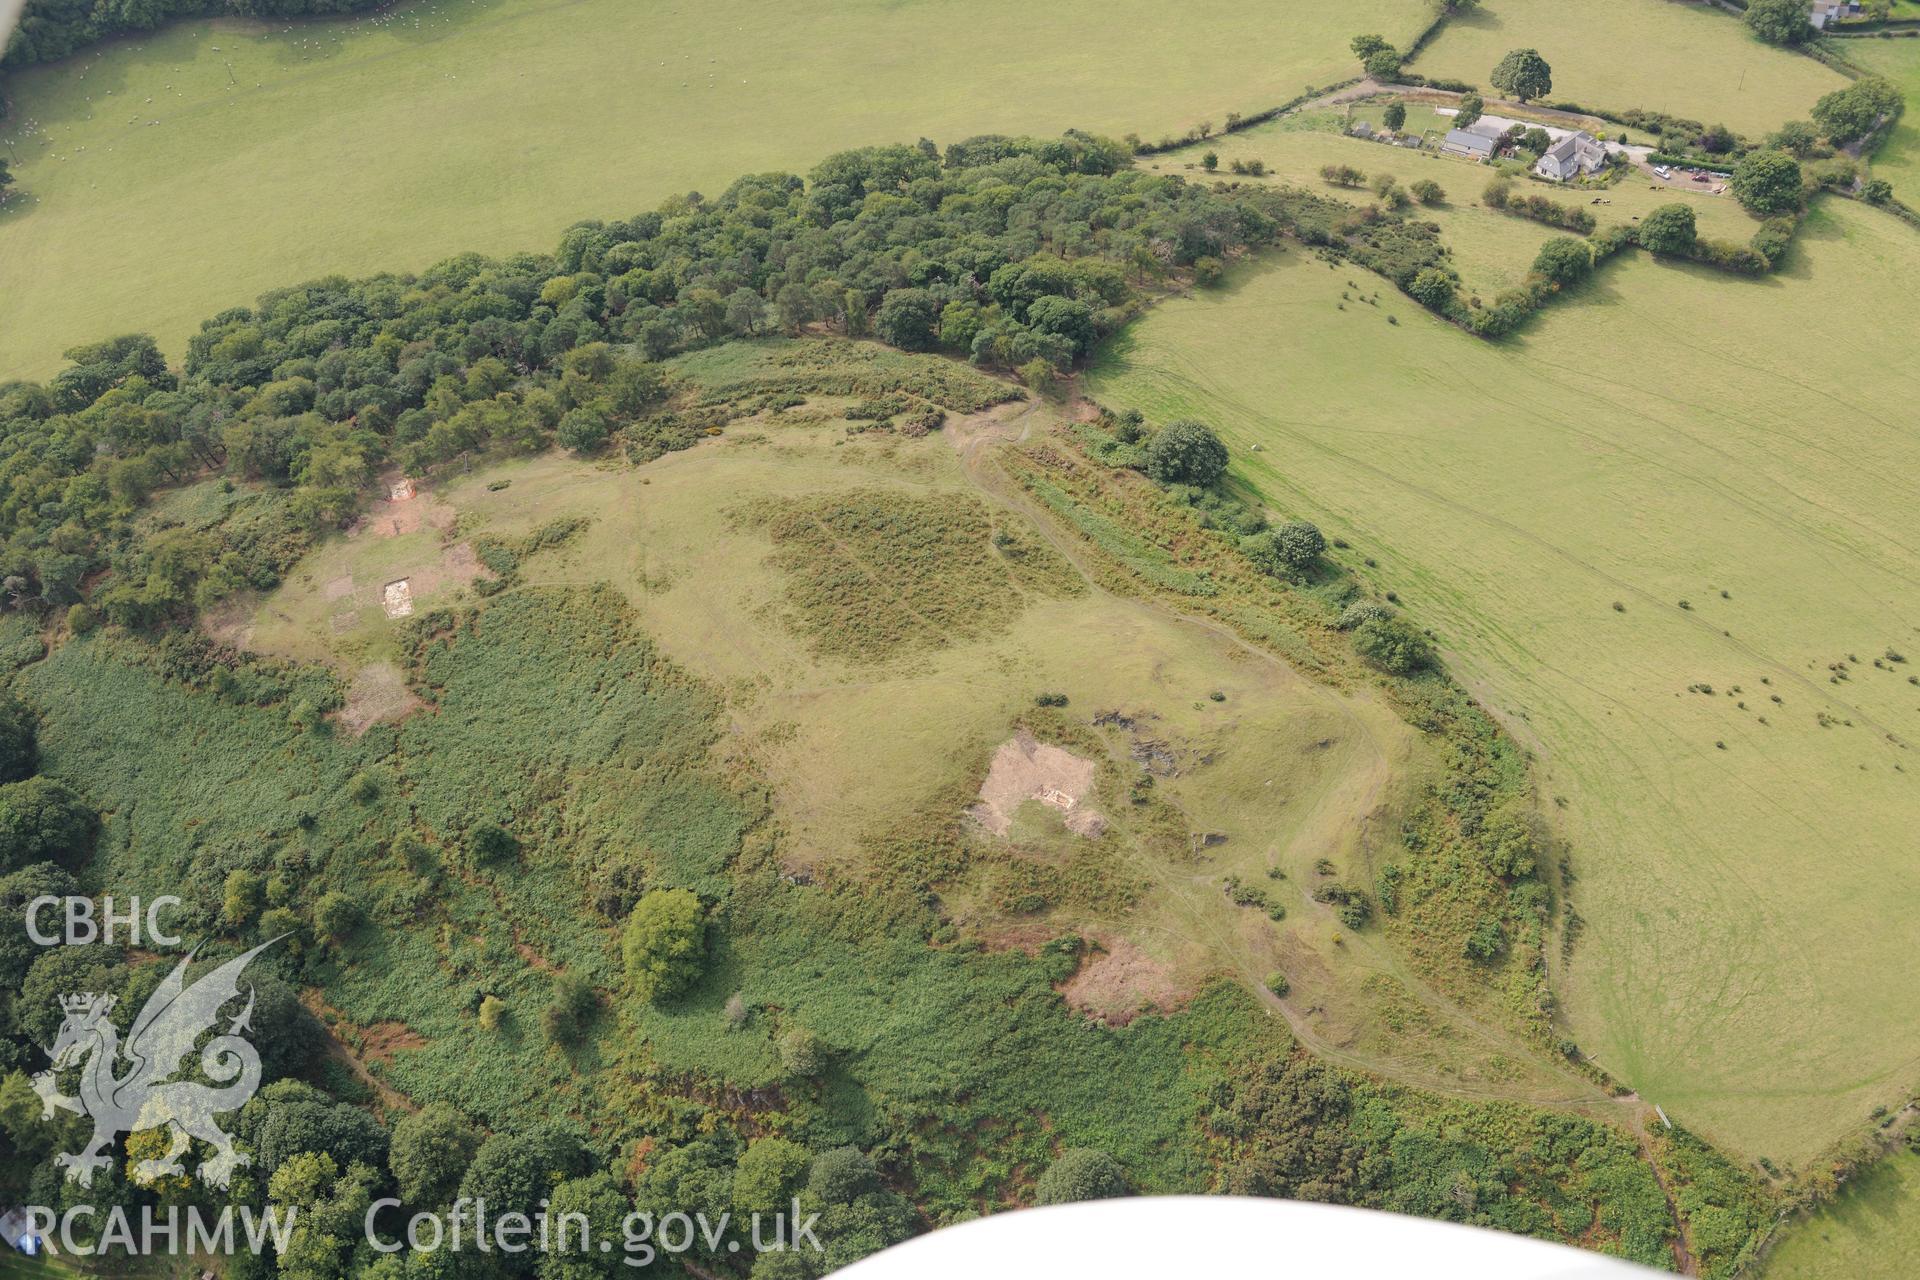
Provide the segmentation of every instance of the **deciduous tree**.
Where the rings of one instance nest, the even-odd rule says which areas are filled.
[[[1204,488],[1213,485],[1225,472],[1228,462],[1228,451],[1213,430],[1201,422],[1184,418],[1166,424],[1146,445],[1146,470],[1151,477],[1164,483],[1190,484]]]
[[[1812,109],[1812,120],[1835,145],[1846,145],[1865,137],[1885,118],[1896,118],[1903,110],[1904,100],[1897,87],[1882,77],[1868,76],[1822,97]]]
[[[1490,76],[1491,83],[1504,93],[1522,102],[1545,96],[1552,90],[1551,67],[1537,51],[1529,47],[1510,51],[1493,70]]]
[[[35,766],[36,748],[36,722],[33,712],[9,692],[0,691],[0,783],[18,781],[32,774]]]
[[[1594,264],[1592,250],[1585,241],[1572,237],[1561,236],[1548,240],[1541,248],[1533,264],[1533,270],[1557,285],[1565,286],[1575,283],[1590,274]]]
[[[733,1204],[740,1215],[769,1214],[784,1208],[806,1179],[812,1159],[804,1147],[780,1137],[765,1137],[751,1143],[738,1161],[732,1181]]]
[[[1810,20],[1810,7],[1806,0],[1750,0],[1745,15],[1745,22],[1756,37],[1766,43],[1782,46],[1793,46],[1805,43],[1816,34]]]
[[[1734,170],[1730,185],[1735,196],[1748,211],[1762,217],[1768,217],[1795,212],[1802,203],[1802,173],[1799,163],[1787,152],[1776,150],[1754,151],[1742,158]]]
[[[0,874],[34,863],[50,861],[70,866],[82,859],[90,846],[96,820],[93,811],[67,785],[42,775],[0,785]]]
[[[940,306],[929,292],[918,287],[890,290],[882,301],[874,320],[875,333],[882,341],[906,351],[923,351],[933,348]]]
[[[417,1112],[402,1116],[395,1124],[391,1143],[390,1164],[400,1196],[410,1205],[422,1208],[438,1206],[450,1201],[479,1148],[482,1136],[447,1102],[433,1102]]]
[[[1673,203],[1657,208],[1643,219],[1637,231],[1640,245],[1659,256],[1685,256],[1692,251],[1697,240],[1696,216],[1690,205]]]
[[[1398,78],[1401,69],[1402,57],[1394,48],[1386,47],[1365,58],[1364,67],[1367,76],[1377,81],[1390,82]]]

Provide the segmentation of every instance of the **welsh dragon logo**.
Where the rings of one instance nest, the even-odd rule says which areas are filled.
[[[227,1189],[234,1170],[250,1163],[214,1118],[240,1108],[260,1087],[261,1065],[257,1051],[240,1033],[250,1031],[255,992],[248,986],[246,1007],[199,1051],[200,1070],[220,1088],[192,1080],[173,1080],[203,1034],[214,1028],[223,1007],[240,996],[240,976],[250,962],[277,938],[223,964],[188,987],[184,979],[193,954],[181,961],[143,1006],[122,1043],[110,1016],[117,997],[87,993],[61,996],[65,1018],[49,1054],[52,1066],[32,1079],[47,1119],[59,1108],[92,1118],[94,1135],[82,1151],[55,1156],[69,1180],[90,1188],[95,1170],[111,1165],[111,1157],[102,1153],[120,1133],[169,1128],[171,1145],[163,1157],[141,1161],[133,1172],[141,1180],[184,1173],[179,1159],[196,1137],[216,1151],[201,1164],[198,1177],[212,1188]],[[83,1063],[77,1097],[60,1094],[56,1073]]]

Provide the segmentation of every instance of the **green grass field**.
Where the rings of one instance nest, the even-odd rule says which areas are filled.
[[[1913,1083],[1920,1008],[1904,958],[1916,896],[1904,832],[1920,825],[1920,768],[1905,744],[1920,732],[1920,687],[1888,650],[1920,659],[1919,562],[1911,484],[1920,441],[1894,409],[1920,393],[1905,343],[1920,242],[1890,217],[1832,202],[1816,211],[1782,274],[1752,283],[1630,255],[1504,346],[1471,341],[1390,292],[1381,307],[1338,307],[1352,272],[1296,253],[1237,272],[1226,289],[1166,304],[1115,342],[1091,382],[1094,395],[1162,419],[1191,414],[1217,422],[1235,449],[1238,472],[1287,510],[1306,512],[1379,566],[1361,571],[1440,632],[1458,673],[1539,753],[1547,794],[1562,798],[1584,927],[1561,985],[1577,1040],[1606,1067],[1681,1120],[1750,1155],[1802,1161]]]
[[[1399,131],[1427,136],[1442,134],[1452,128],[1452,118],[1439,114],[1430,104],[1414,101],[1403,104],[1406,113]],[[1349,110],[1348,118],[1353,121],[1363,120],[1377,129],[1384,127],[1385,100],[1378,99],[1353,105]]]
[[[1881,40],[1859,39],[1833,43],[1849,60],[1867,70],[1887,77],[1900,87],[1908,101],[1908,110],[1872,157],[1873,172],[1893,184],[1896,196],[1909,205],[1920,205],[1920,39]]]
[[[1367,188],[1340,188],[1324,182],[1319,171],[1328,164],[1350,165],[1372,177],[1391,173],[1404,186],[1425,177],[1442,185],[1447,197],[1440,205],[1419,207],[1411,216],[1437,223],[1466,286],[1490,300],[1497,291],[1517,285],[1529,270],[1541,245],[1564,231],[1483,207],[1480,196],[1497,171],[1482,163],[1425,150],[1415,151],[1345,136],[1342,116],[1312,112],[1144,161],[1152,167],[1185,173],[1207,149],[1216,151],[1223,172],[1236,160],[1261,160],[1269,171],[1268,181],[1301,186],[1361,205],[1375,199]],[[1695,209],[1701,235],[1745,243],[1759,224],[1732,199],[1672,189],[1656,190],[1645,179],[1629,177],[1603,192],[1569,192],[1546,182],[1522,180],[1517,190],[1589,208],[1601,227],[1630,222],[1663,205],[1680,199]],[[1356,107],[1356,117],[1378,122],[1380,106]],[[1418,127],[1423,121],[1410,110],[1407,129]],[[1609,203],[1592,205],[1596,196]]]
[[[1920,1241],[1920,1155],[1902,1154],[1888,1158],[1857,1177],[1838,1200],[1786,1234],[1762,1271],[1767,1280],[1905,1280],[1913,1274],[1916,1241]]]
[[[228,21],[188,24],[9,78],[13,109],[0,134],[26,199],[0,217],[0,377],[50,375],[67,346],[131,330],[152,331],[175,360],[201,320],[267,290],[326,273],[419,268],[458,252],[550,251],[563,227],[583,218],[623,218],[691,188],[713,195],[743,172],[806,168],[841,147],[997,132],[1050,134],[1071,127],[1150,136],[1265,108],[1352,73],[1346,41],[1361,29],[1407,40],[1427,19],[1421,0],[1368,0],[1336,8],[1297,1],[1253,9],[1219,0],[1182,5],[1176,19],[1148,0],[1032,6],[1001,0],[958,6],[933,0],[858,0],[803,15],[741,0],[666,8],[597,0],[433,0],[367,19],[289,27]]]
[[[1821,95],[1845,84],[1843,77],[1814,60],[1766,46],[1753,39],[1737,16],[1707,5],[1661,0],[1612,0],[1605,4],[1569,5],[1547,0],[1489,0],[1478,11],[1453,19],[1414,64],[1420,73],[1465,80],[1486,87],[1492,67],[1513,47],[1536,47],[1554,69],[1552,98],[1615,111],[1637,108],[1660,110],[1707,123],[1720,122],[1741,133],[1758,135],[1791,118],[1802,118]]]

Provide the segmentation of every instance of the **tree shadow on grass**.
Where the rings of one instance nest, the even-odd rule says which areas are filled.
[[[1510,349],[1524,354],[1535,337],[1544,337],[1543,328],[1558,315],[1586,309],[1617,307],[1631,300],[1631,285],[1624,289],[1615,283],[1615,263],[1629,255],[1643,254],[1661,269],[1689,275],[1700,289],[1739,289],[1777,291],[1787,287],[1778,276],[1792,272],[1784,271],[1756,277],[1739,274],[1684,260],[1658,257],[1638,248],[1629,248],[1600,264],[1586,280],[1566,288],[1532,314],[1512,333],[1499,341]],[[1726,305],[1739,305],[1744,299],[1727,298]]]

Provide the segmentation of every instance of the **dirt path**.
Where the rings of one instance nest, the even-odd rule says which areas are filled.
[[[384,1115],[409,1114],[419,1111],[418,1104],[374,1075],[368,1067],[335,1032],[334,1024],[352,1027],[339,1012],[326,1003],[321,992],[315,988],[301,993],[301,1003],[312,1013],[324,1036],[326,1055],[342,1065],[374,1094],[378,1108]],[[335,1021],[329,1022],[329,1013]]]
[[[1676,1270],[1682,1275],[1693,1276],[1698,1275],[1698,1265],[1692,1250],[1689,1225],[1685,1216],[1679,1211],[1677,1199],[1673,1188],[1655,1156],[1644,1123],[1650,1109],[1642,1103],[1642,1109],[1636,1121],[1635,1132],[1643,1158],[1651,1169],[1666,1201],[1672,1218],[1675,1233],[1672,1245]],[[1637,1094],[1627,1096],[1634,1102],[1640,1102]]]

